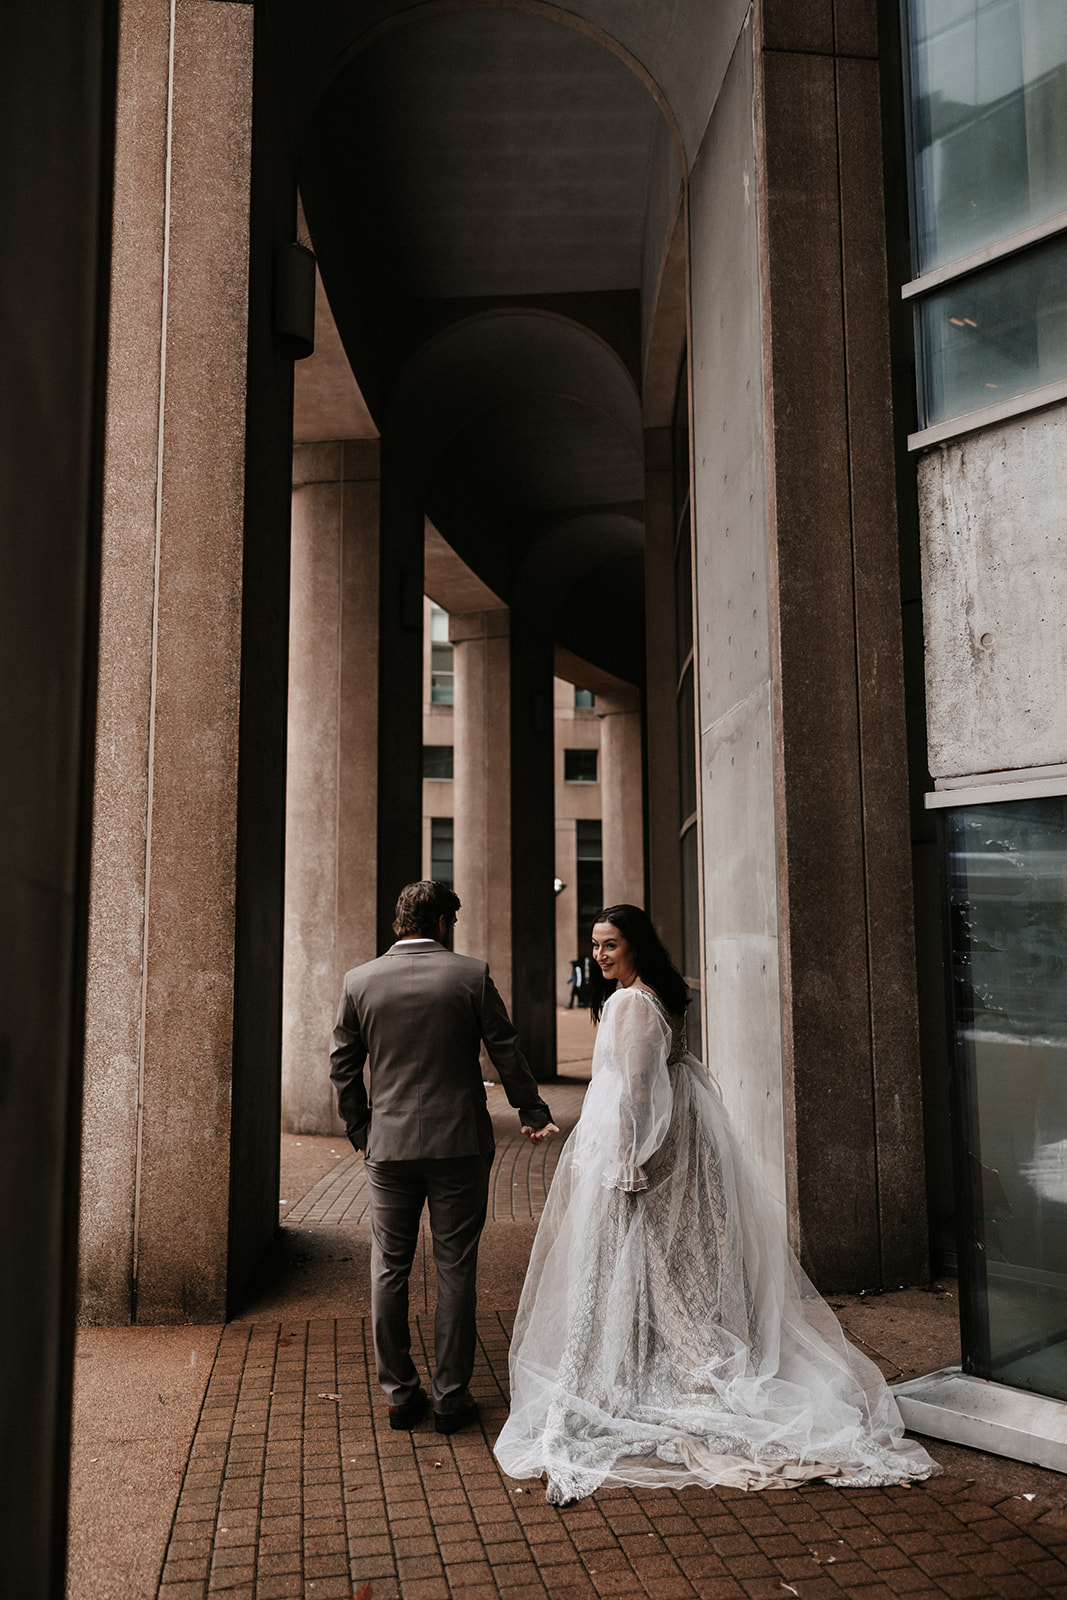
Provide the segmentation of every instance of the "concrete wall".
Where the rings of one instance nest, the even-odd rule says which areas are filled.
[[[744,1142],[784,1219],[787,1205],[785,1099],[783,1079],[778,925],[773,702],[763,408],[759,241],[755,156],[753,37],[750,25],[741,32],[691,183],[693,478],[697,558],[694,562],[705,906],[704,933],[707,1028],[705,1052]]]
[[[596,713],[601,724],[600,755],[600,783],[602,794],[604,904],[626,903],[644,906],[646,901],[642,766],[643,740],[640,692],[635,688],[622,688],[597,697]]]
[[[566,1007],[570,1000],[570,963],[583,944],[587,952],[590,930],[578,927],[577,864],[577,821],[605,821],[603,780],[602,725],[596,708],[574,707],[574,684],[558,677],[554,681],[555,763],[555,870],[564,887],[555,898],[555,934],[556,1004]],[[566,749],[597,749],[598,777],[594,784],[564,781]]]
[[[329,1133],[342,1131],[328,1077],[329,1039],[344,972],[376,956],[377,662],[378,444],[362,440],[297,446],[294,450],[286,831],[284,1029],[282,1064],[282,1124],[290,1132]]]
[[[455,939],[456,951],[487,961],[506,1006],[512,1001],[511,880],[510,644],[510,615],[504,608],[450,616],[449,635],[454,647],[455,692],[454,723],[454,780],[451,786],[454,809],[454,882],[462,903]],[[429,706],[431,726],[432,713],[446,708]]]
[[[228,1307],[233,1310],[278,1227],[280,1083],[284,894],[286,730],[291,498],[291,447],[294,411],[293,361],[275,332],[274,268],[278,254],[289,250],[296,226],[296,196],[292,149],[271,73],[262,70],[264,15],[257,9],[254,24],[256,61],[253,90],[242,590],[240,723],[239,727],[235,926],[235,968],[229,1224]]]
[[[922,457],[918,467],[921,518],[929,764],[933,778],[1057,764],[1067,759],[1067,409],[1062,406],[1013,420],[937,447]]]
[[[551,637],[512,612],[509,636],[511,907],[511,958],[512,1015],[532,1071],[541,1082],[556,1077],[555,945],[553,775],[553,645]]]
[[[96,409],[106,344],[115,5],[97,0],[61,12],[32,0],[13,0],[4,10],[4,46],[0,66],[0,202],[13,227],[0,284],[0,732],[5,767],[0,792],[0,933],[5,967],[0,996],[0,1270],[6,1314],[0,1401],[3,1514],[0,1518],[0,1570],[4,1591],[23,1600],[60,1600],[64,1589],[87,906],[88,816],[93,738],[93,682],[102,441]]]
[[[378,669],[377,820],[377,953],[387,950],[393,942],[393,921],[397,896],[404,884],[420,879],[422,866],[422,793],[421,784],[425,528],[424,511],[415,498],[411,477],[386,428],[380,447],[380,483],[378,565]]]

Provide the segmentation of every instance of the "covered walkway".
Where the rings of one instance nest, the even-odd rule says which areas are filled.
[[[1052,1473],[934,1442],[946,1476],[916,1488],[841,1490],[819,1486],[774,1493],[605,1490],[563,1511],[546,1504],[540,1486],[507,1479],[490,1450],[507,1412],[507,1343],[529,1249],[560,1142],[545,1149],[520,1139],[500,1089],[490,1092],[498,1138],[492,1212],[481,1255],[479,1354],[473,1389],[482,1406],[481,1424],[444,1439],[425,1421],[410,1434],[391,1432],[374,1376],[368,1312],[368,1240],[358,1162],[342,1140],[288,1136],[284,1142],[281,1246],[238,1317],[226,1326],[85,1329],[79,1334],[69,1600],[283,1600],[493,1600],[595,1600],[599,1596],[752,1600],[912,1597],[918,1600],[1067,1596],[1067,1480]],[[848,1331],[894,1381],[951,1361],[959,1355],[954,1285],[876,1296],[836,1296],[832,1302]],[[548,1091],[564,1134],[576,1120],[588,1074],[589,1028],[585,1012],[559,1013],[561,1082]],[[423,1355],[432,1336],[433,1276],[422,1255],[412,1285]]]

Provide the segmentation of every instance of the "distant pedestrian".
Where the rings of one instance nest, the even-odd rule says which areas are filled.
[[[516,1032],[484,962],[452,951],[459,897],[443,883],[423,880],[405,887],[398,898],[394,928],[399,938],[384,956],[348,972],[345,978],[333,1036],[331,1075],[349,1141],[366,1156],[372,1239],[372,1316],[377,1376],[389,1403],[389,1427],[408,1430],[424,1416],[429,1402],[410,1354],[408,1286],[424,1204],[428,1204],[438,1288],[432,1397],[437,1432],[449,1434],[475,1418],[478,1408],[467,1391],[474,1364],[477,1252],[486,1212],[494,1142],[479,1057],[483,1041],[511,1104],[519,1110],[524,1135],[539,1141],[558,1131],[516,1040]]]
[[[580,958],[576,956],[572,961],[569,980],[570,994],[568,1009],[572,1009],[577,1003],[580,1007],[583,1003],[582,991],[583,985],[583,968]]]

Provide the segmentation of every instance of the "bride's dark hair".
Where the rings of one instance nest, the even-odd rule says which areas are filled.
[[[630,947],[639,978],[656,993],[673,1016],[683,1016],[690,999],[684,979],[675,967],[646,912],[635,905],[621,904],[602,909],[594,919],[594,923],[611,923]],[[594,959],[590,977],[590,1017],[595,1024],[599,1019],[605,1002],[616,986],[615,982],[606,982]]]

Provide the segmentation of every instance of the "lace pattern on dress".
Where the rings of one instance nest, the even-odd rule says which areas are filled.
[[[496,1447],[504,1469],[516,1476],[546,1474],[548,1500],[561,1504],[588,1494],[603,1483],[728,1483],[758,1488],[821,1476],[839,1483],[892,1483],[938,1470],[919,1447],[903,1441],[899,1416],[877,1369],[847,1345],[834,1318],[800,1272],[763,1195],[747,1175],[718,1094],[701,1064],[687,1052],[685,1030],[647,990],[627,991],[608,1000],[597,1042],[592,1083],[581,1122],[564,1150],[536,1242],[512,1347],[512,1413]]]

